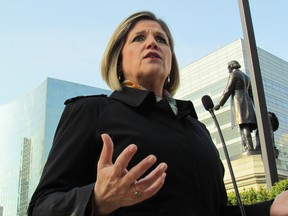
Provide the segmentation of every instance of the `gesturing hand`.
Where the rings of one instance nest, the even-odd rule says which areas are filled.
[[[288,191],[284,191],[277,196],[276,197],[271,207],[270,212],[271,216],[288,216]]]
[[[150,155],[145,158],[130,170],[127,170],[127,166],[134,155],[137,151],[137,146],[133,144],[129,145],[126,149],[123,150],[116,160],[114,164],[112,162],[112,158],[114,145],[109,135],[105,134],[101,135],[103,142],[103,148],[98,162],[97,173],[97,178],[94,189],[94,199],[97,215],[107,215],[121,207],[133,205],[151,197],[158,192],[163,185],[165,180],[167,165],[166,163],[161,163],[145,177],[137,181],[157,160],[154,155]]]

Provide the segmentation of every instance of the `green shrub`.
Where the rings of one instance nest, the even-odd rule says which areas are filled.
[[[288,190],[288,179],[286,179],[278,182],[273,186],[269,189],[264,188],[260,188],[258,191],[253,188],[240,192],[241,202],[245,205],[253,204],[274,199],[277,195],[286,190]],[[228,205],[237,205],[237,200],[236,196],[234,192],[229,192],[228,195]]]
[[[284,180],[278,182],[271,188],[270,193],[270,199],[274,199],[277,195],[286,190],[288,190],[288,179]]]

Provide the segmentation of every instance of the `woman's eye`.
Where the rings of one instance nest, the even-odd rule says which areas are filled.
[[[157,36],[156,39],[157,42],[167,44],[166,40],[161,36]]]
[[[132,41],[133,42],[139,42],[144,41],[144,37],[145,36],[139,35],[135,37],[134,37]]]

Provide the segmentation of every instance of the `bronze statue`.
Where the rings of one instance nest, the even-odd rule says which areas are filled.
[[[268,115],[269,125],[271,137],[273,149],[274,151],[275,158],[278,158],[279,156],[279,151],[276,146],[275,144],[274,133],[279,127],[279,122],[278,118],[274,112],[270,112],[269,110]],[[255,149],[257,150],[261,150],[261,147],[259,137],[259,132],[257,128],[255,135],[256,137],[256,145]]]
[[[216,110],[220,109],[221,105],[222,107],[231,95],[231,123],[232,129],[237,125],[239,125],[242,142],[243,148],[244,146],[244,151],[253,151],[254,149],[251,134],[251,132],[257,128],[256,116],[255,113],[253,100],[252,95],[252,91],[250,79],[246,74],[238,69],[242,66],[235,60],[228,63],[229,79],[225,90],[220,98],[218,104],[213,108]]]

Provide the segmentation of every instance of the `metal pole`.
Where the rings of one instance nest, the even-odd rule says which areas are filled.
[[[251,82],[255,106],[255,110],[257,119],[257,123],[262,154],[262,158],[264,166],[267,186],[269,188],[275,184],[278,180],[277,170],[271,136],[269,127],[269,123],[267,110],[265,96],[263,87],[260,67],[255,39],[250,10],[249,4],[248,0],[238,0],[245,43],[248,58],[250,73]]]

